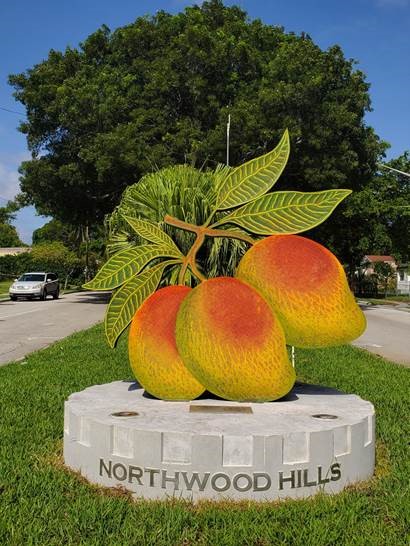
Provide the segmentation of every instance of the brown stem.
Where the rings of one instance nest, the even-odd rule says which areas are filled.
[[[190,264],[190,268],[191,268],[193,274],[202,282],[208,279],[200,272],[195,262]]]
[[[205,234],[211,237],[227,237],[236,239],[244,241],[252,245],[256,242],[253,238],[242,233],[230,230],[222,230],[216,229],[212,228],[206,228]]]
[[[209,228],[205,225],[201,226],[197,226],[193,224],[188,223],[168,215],[164,217],[164,222],[175,227],[196,233],[197,235],[202,233],[206,236],[215,237],[226,237],[233,238],[244,241],[252,245],[255,243],[255,240],[251,238],[251,237],[235,231],[225,230],[216,229],[211,227]]]
[[[199,249],[202,245],[205,239],[205,235],[201,231],[197,232],[197,236],[195,241],[185,258],[182,265],[178,280],[178,284],[184,284],[184,280],[187,268],[190,267],[194,274],[198,274],[203,278],[199,280],[204,280],[204,277],[200,274],[197,268],[196,263],[196,255]]]
[[[184,230],[192,232],[196,234],[196,239],[188,253],[185,257],[179,274],[178,281],[179,284],[183,284],[187,268],[190,267],[195,276],[197,276],[202,282],[205,278],[198,269],[196,263],[196,256],[205,239],[206,236],[213,237],[227,237],[241,240],[253,245],[255,241],[251,237],[235,231],[221,230],[207,227],[206,224],[202,226],[199,226],[182,221],[167,214],[164,218],[165,223]]]
[[[201,230],[200,226],[197,226],[193,224],[188,223],[173,217],[169,215],[165,215],[164,220],[164,222],[175,227],[189,231],[197,233]]]

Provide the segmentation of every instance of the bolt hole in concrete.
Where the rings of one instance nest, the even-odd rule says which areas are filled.
[[[331,420],[336,419],[339,417],[334,415],[328,414],[315,414],[311,416],[313,417],[313,418],[325,420]]]
[[[117,417],[132,417],[140,415],[137,413],[139,412],[129,411],[118,411],[120,412],[115,412],[111,414],[112,416]]]

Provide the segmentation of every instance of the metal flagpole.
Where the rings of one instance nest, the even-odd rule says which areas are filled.
[[[228,118],[226,134],[226,165],[229,166],[229,156],[230,136],[230,131],[231,117],[229,113]]]
[[[403,175],[409,177],[410,177],[410,174],[399,170],[386,165],[381,163],[377,164],[381,167],[385,168]]]

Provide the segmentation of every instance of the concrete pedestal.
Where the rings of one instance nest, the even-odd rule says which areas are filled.
[[[91,482],[111,487],[121,486],[131,491],[136,498],[164,499],[173,496],[193,499],[220,498],[264,500],[307,497],[321,491],[334,494],[347,485],[373,476],[375,455],[374,410],[372,404],[356,396],[319,386],[298,383],[284,400],[268,403],[238,403],[209,398],[186,402],[171,402],[152,399],[136,383],[121,381],[92,387],[71,395],[65,405],[64,454],[66,466],[79,472]]]

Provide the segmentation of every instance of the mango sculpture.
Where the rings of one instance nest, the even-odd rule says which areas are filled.
[[[193,377],[184,364],[177,350],[175,339],[175,326],[177,313],[182,302],[191,289],[185,286],[170,286],[159,290],[149,297],[135,313],[131,325],[128,344],[130,365],[140,383],[148,392],[156,397],[168,400],[183,400],[196,398],[205,391],[204,387]]]
[[[120,220],[120,229],[109,248],[117,250],[85,287],[92,290],[114,290],[105,318],[105,335],[110,346],[114,347],[121,333],[131,324],[129,335],[129,360],[136,378],[150,394],[166,400],[188,400],[198,397],[206,389],[228,400],[271,401],[283,397],[293,386],[296,375],[287,355],[286,343],[299,347],[324,347],[348,342],[359,336],[365,328],[365,320],[350,291],[342,266],[333,254],[324,247],[297,234],[314,228],[328,218],[333,211],[352,191],[345,189],[333,189],[314,192],[286,191],[270,192],[288,162],[290,147],[289,134],[286,129],[279,143],[272,151],[235,168],[219,166],[214,173],[202,173],[188,166],[170,168],[148,176],[143,186],[154,183],[152,204],[141,192],[135,202],[144,212],[134,213],[127,191],[124,195],[124,208],[119,206],[115,213]],[[239,256],[239,245],[228,259],[225,244],[203,244],[207,238],[227,238],[239,240],[251,246],[240,261],[234,277],[207,278],[207,268],[216,262],[215,257],[225,246],[224,264],[234,256]],[[166,214],[149,221],[161,203],[161,188],[166,192],[168,205],[184,218],[177,218]],[[189,232],[191,237],[182,236],[174,230]],[[175,184],[168,184],[168,178],[173,172]],[[201,226],[191,222],[194,218],[200,218]],[[267,237],[255,242],[254,235]]]
[[[243,400],[264,401],[277,399],[287,394],[293,386],[295,379],[295,372],[288,359],[283,331],[281,326],[263,298],[248,285],[230,277],[220,277],[205,281],[191,291],[183,301],[177,317],[176,338],[178,349],[185,364],[192,374],[213,393],[229,400]]]
[[[240,262],[236,274],[237,278],[250,284],[263,296],[277,316],[284,330],[287,343],[299,347],[325,347],[349,342],[361,335],[366,328],[366,321],[349,288],[343,267],[334,255],[327,249],[314,241],[295,235],[277,235],[261,240],[248,250]]]

